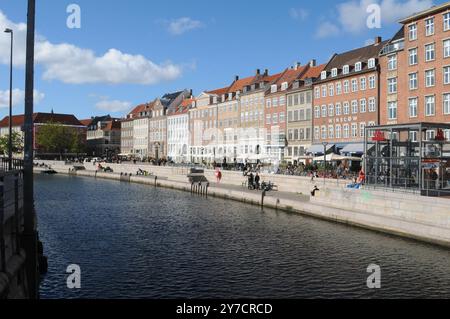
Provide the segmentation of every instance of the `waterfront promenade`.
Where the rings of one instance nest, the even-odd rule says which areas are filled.
[[[350,181],[318,180],[311,182],[310,178],[261,174],[262,181],[271,181],[278,186],[279,191],[268,192],[263,200],[262,192],[249,190],[242,185],[245,179],[240,172],[225,172],[221,184],[215,184],[214,171],[206,171],[205,175],[210,182],[207,195],[235,200],[255,205],[308,215],[324,219],[406,237],[450,247],[450,212],[448,199],[422,197],[416,194],[384,192],[377,190],[360,190],[348,189],[344,186]],[[74,172],[68,172],[74,167],[60,162],[44,162],[59,173],[88,177],[92,177],[131,182],[186,191],[191,191],[191,186],[187,179],[188,169],[145,165],[121,164],[107,164],[113,169],[115,173],[104,173],[96,172],[94,164],[86,163],[86,170]],[[148,171],[151,176],[135,176],[139,169]],[[310,193],[314,185],[320,189],[314,197]],[[124,178],[123,173],[134,175]],[[36,169],[37,174],[41,169]]]

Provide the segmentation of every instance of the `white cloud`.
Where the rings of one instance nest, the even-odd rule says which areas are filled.
[[[13,89],[12,92],[13,107],[24,104],[25,94],[26,93],[22,90],[18,89]],[[5,108],[9,107],[9,90],[5,90],[5,91],[0,90],[0,108]],[[45,94],[40,92],[36,90],[34,90],[34,104],[38,104],[45,98]]]
[[[396,22],[402,18],[406,17],[414,13],[427,9],[433,5],[433,0],[352,0],[336,5],[337,17],[338,18],[336,22],[329,22],[330,25],[334,25],[335,29],[355,34],[367,31],[367,19],[369,15],[367,11],[368,6],[374,4],[379,4],[381,11],[381,21],[382,25]]]
[[[102,100],[96,104],[96,108],[100,110],[116,113],[126,111],[130,109],[132,105],[131,102],[115,100],[110,101],[106,100]]]
[[[321,38],[329,37],[338,35],[339,33],[340,32],[338,27],[334,24],[330,22],[326,21],[320,24],[319,27],[316,32],[316,37]]]
[[[192,18],[188,17],[184,17],[169,21],[164,21],[167,26],[167,31],[173,35],[181,35],[189,31],[201,28],[204,26],[202,22],[197,20],[193,20]]]
[[[309,12],[307,10],[300,8],[291,8],[289,12],[290,17],[297,20],[304,20],[309,16]]]
[[[105,54],[98,56],[91,50],[78,47],[74,45],[65,43],[59,44],[54,44],[37,34],[35,52],[35,63],[43,65],[43,78],[47,80],[57,80],[64,83],[77,84],[92,84],[96,83],[117,84],[138,84],[149,85],[161,82],[174,80],[181,76],[183,68],[170,62],[157,64],[140,55],[133,55],[124,53],[116,49],[110,49]],[[14,60],[16,66],[23,66],[25,62],[26,24],[21,23],[12,23],[0,10],[0,30],[8,27],[14,30],[15,46]],[[0,63],[9,64],[9,54],[10,42],[9,37],[4,36],[0,38]]]

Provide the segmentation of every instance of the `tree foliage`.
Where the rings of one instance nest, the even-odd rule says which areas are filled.
[[[80,153],[84,151],[84,145],[81,140],[81,136],[79,131],[75,128],[66,126],[56,123],[49,123],[38,127],[36,137],[37,146],[47,153],[53,153],[61,155],[65,153]]]
[[[23,136],[20,132],[14,131],[13,130],[12,137],[12,148],[13,154],[19,154],[23,152],[24,148],[24,143]],[[3,155],[7,155],[9,152],[9,134],[4,136],[0,137],[0,153]]]

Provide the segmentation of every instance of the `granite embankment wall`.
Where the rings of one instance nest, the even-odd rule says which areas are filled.
[[[264,199],[263,206],[312,216],[333,221],[357,226],[450,247],[450,199],[422,197],[414,194],[396,193],[368,190],[354,190],[344,188],[348,181],[318,180],[313,183],[309,178],[286,176],[262,175],[262,180],[273,182],[279,186],[279,192],[269,192]],[[127,181],[161,187],[190,191],[192,186],[187,182],[188,169],[147,166],[149,165],[117,164],[109,165],[116,173],[96,173],[93,164],[86,164],[87,171],[78,171],[76,175],[117,180],[124,180],[120,173],[130,173],[135,175],[124,179]],[[225,172],[221,185],[212,184],[207,192],[211,196],[221,197],[258,205],[262,204],[262,193],[249,191],[241,185],[245,178],[239,172]],[[68,174],[71,166],[66,166],[60,162],[45,162],[60,173]],[[139,168],[148,171],[159,178],[135,176]],[[310,190],[316,184],[320,189],[316,197],[310,197]],[[206,176],[210,181],[214,181],[214,171],[207,171]]]
[[[20,237],[23,232],[23,195],[22,178],[20,172],[1,172],[0,175],[0,299],[22,299],[27,296],[25,264],[26,256],[25,252],[21,246],[21,241]]]

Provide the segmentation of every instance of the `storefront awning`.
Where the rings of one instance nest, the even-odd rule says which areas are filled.
[[[354,154],[359,153],[363,154],[364,152],[364,144],[362,143],[357,143],[353,144],[349,144],[344,147],[341,151],[341,154],[347,153]]]
[[[312,145],[311,148],[310,146],[306,152],[308,154],[319,154],[317,153],[323,154],[324,150],[324,146],[321,144],[317,144],[319,145]],[[335,146],[334,144],[329,144],[328,146],[327,144],[326,150],[327,152]]]

